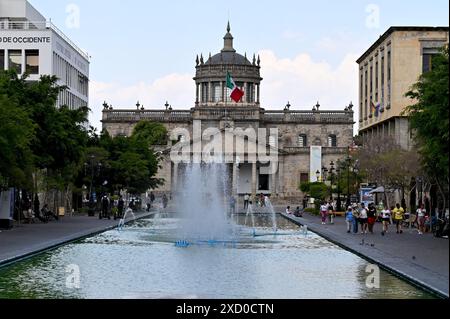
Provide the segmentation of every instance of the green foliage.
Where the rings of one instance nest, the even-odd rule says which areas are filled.
[[[14,185],[22,187],[30,186],[29,181],[30,172],[32,171],[32,153],[30,147],[35,130],[35,126],[30,119],[25,111],[18,106],[17,102],[12,99],[0,91],[0,183],[0,188],[7,188]]]
[[[102,190],[111,193],[126,189],[130,194],[139,194],[143,193],[149,189],[153,189],[163,184],[163,180],[153,178],[157,173],[159,166],[159,158],[152,149],[153,143],[158,144],[162,142],[161,138],[167,136],[167,132],[164,126],[158,123],[143,122],[138,124],[131,138],[124,136],[111,137],[107,131],[103,131],[100,136],[91,130],[90,137],[88,144],[91,146],[86,153],[85,161],[96,167],[100,164],[102,165],[101,174],[95,174],[93,183],[100,186],[106,180],[109,184]],[[86,183],[90,182],[91,176],[86,176],[83,181]],[[93,163],[91,159],[95,159]]]
[[[133,131],[132,138],[141,141],[145,141],[149,146],[160,145],[167,145],[167,130],[163,124],[149,121],[140,121],[136,126]]]
[[[428,174],[447,186],[448,191],[449,169],[449,65],[449,50],[447,46],[440,55],[433,57],[432,70],[422,75],[419,80],[406,95],[416,103],[406,108],[403,114],[409,117],[411,127],[414,131],[421,156],[423,167]]]
[[[323,183],[316,182],[314,183],[304,183],[300,185],[300,190],[304,193],[308,195],[312,198],[320,200],[324,200],[329,193],[329,189],[327,185]]]
[[[32,173],[38,170],[46,170],[47,188],[64,189],[73,182],[80,168],[87,139],[87,133],[82,125],[87,121],[88,109],[84,108],[71,110],[66,107],[56,108],[56,103],[58,95],[65,87],[57,86],[57,77],[44,76],[38,81],[27,81],[25,76],[19,78],[14,71],[0,71],[0,87],[1,135],[4,139],[1,143],[2,153],[0,160],[0,174],[3,180],[8,179],[9,186],[32,189]]]

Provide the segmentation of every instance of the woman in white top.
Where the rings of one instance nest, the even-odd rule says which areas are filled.
[[[383,227],[382,235],[384,236],[388,231],[388,228],[391,221],[391,211],[387,208],[386,208],[381,211],[381,212]]]
[[[361,226],[361,234],[367,234],[368,226],[368,215],[367,210],[364,204],[363,205],[362,203],[361,208],[359,215],[359,218]]]
[[[417,218],[419,225],[419,232],[418,230],[419,235],[422,235],[424,233],[425,229],[425,223],[426,211],[423,204],[422,206],[416,211],[417,213]]]

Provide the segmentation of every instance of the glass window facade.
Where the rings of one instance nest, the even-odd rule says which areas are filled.
[[[22,51],[18,50],[10,50],[8,53],[9,58],[8,65],[10,70],[14,70],[18,73],[16,74],[21,74],[22,72]]]
[[[0,50],[0,70],[4,70],[5,68],[5,52],[4,50]]]
[[[26,59],[26,73],[31,74],[39,74],[39,51],[37,50],[27,50],[25,51]]]

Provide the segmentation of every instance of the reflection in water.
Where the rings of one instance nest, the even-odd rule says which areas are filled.
[[[352,254],[311,233],[306,236],[301,234],[297,226],[279,217],[277,223],[281,236],[267,236],[253,237],[252,230],[243,225],[240,230],[240,241],[232,245],[196,245],[185,248],[174,247],[179,220],[159,218],[138,221],[121,231],[110,231],[0,270],[0,298],[139,298],[164,299],[168,298],[189,299],[195,298],[226,299],[261,298],[265,299],[356,298],[430,298],[431,296],[381,270],[380,289],[370,289],[366,287],[367,271],[367,262]],[[67,276],[66,265],[77,264],[81,270],[80,289],[69,289],[66,285]],[[269,217],[258,216],[255,221],[258,234],[270,233],[273,223]],[[240,224],[245,222],[245,215],[238,217]]]

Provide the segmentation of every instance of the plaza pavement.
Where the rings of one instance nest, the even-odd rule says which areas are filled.
[[[307,225],[308,229],[341,247],[377,264],[382,268],[402,277],[426,289],[430,289],[441,296],[448,298],[449,294],[449,239],[436,238],[431,234],[418,235],[417,229],[404,229],[404,234],[396,234],[395,227],[391,224],[389,233],[384,236],[381,235],[382,226],[378,222],[375,226],[375,233],[366,235],[347,233],[346,225],[344,217],[336,217],[334,225],[322,225],[320,217],[305,213],[302,219],[289,215],[283,214],[284,217],[302,226]],[[283,211],[280,207],[277,211]]]
[[[55,248],[79,239],[113,229],[118,226],[119,220],[105,220],[107,219],[99,220],[98,216],[94,217],[80,216],[66,216],[57,221],[53,221],[46,224],[41,223],[16,225],[12,230],[0,230],[0,267],[10,263],[33,255],[51,248]],[[153,213],[135,213],[137,219],[151,215]],[[127,219],[127,222],[133,219]]]

